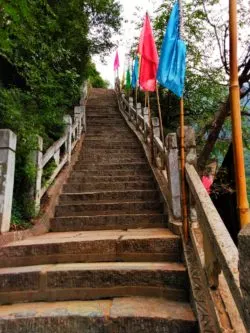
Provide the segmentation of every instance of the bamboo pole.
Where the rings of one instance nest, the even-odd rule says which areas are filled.
[[[239,215],[241,228],[250,222],[249,206],[247,197],[246,178],[245,174],[244,155],[242,135],[241,118],[240,97],[240,93],[238,77],[237,48],[237,0],[229,0],[229,21],[230,43],[230,97],[231,111],[232,127],[233,145],[235,168],[236,189],[237,195],[237,207]]]
[[[165,146],[164,132],[163,128],[162,113],[160,102],[159,93],[158,85],[156,81],[156,95],[157,97],[158,111],[160,123],[160,127],[161,137],[163,145],[164,148]]]
[[[148,106],[148,110],[149,124],[150,140],[151,159],[152,164],[154,165],[154,150],[153,143],[154,145],[153,138],[154,138],[153,131],[152,119],[150,103],[150,99],[149,92],[147,92]]]
[[[186,187],[185,178],[185,133],[184,124],[185,126],[184,119],[184,102],[183,98],[181,98],[180,103],[180,142],[181,170],[181,197],[182,209],[182,213],[183,231],[184,239],[187,243],[189,235],[188,224],[187,203]],[[182,38],[183,25],[182,18],[182,4],[181,0],[178,0],[179,4],[180,16],[179,29],[180,27],[180,38]]]
[[[187,243],[188,240],[188,224],[187,203],[186,189],[185,178],[185,139],[184,118],[184,101],[182,97],[180,100],[180,155],[181,175],[181,195],[182,209],[183,229],[184,238]]]

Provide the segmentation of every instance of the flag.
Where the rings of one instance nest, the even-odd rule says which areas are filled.
[[[160,84],[164,87],[170,90],[179,97],[183,96],[184,85],[186,66],[186,46],[183,40],[180,39],[179,22],[180,24],[179,7],[178,1],[176,2],[171,13],[167,27],[161,50],[160,60],[157,75],[157,79]]]
[[[137,87],[138,78],[139,70],[139,59],[138,55],[135,59],[134,64],[132,76],[132,87],[135,88]]]
[[[139,46],[141,52],[141,56],[140,73],[139,81],[141,88],[145,91],[155,91],[156,87],[156,77],[158,62],[158,56],[153,34],[151,27],[150,20],[148,14],[146,14],[143,29],[141,35],[142,40]]]
[[[126,89],[130,89],[131,85],[131,81],[130,70],[128,69],[126,73]]]
[[[119,60],[119,56],[118,51],[117,49],[115,58],[114,63],[114,71],[116,71],[119,67],[120,65]]]

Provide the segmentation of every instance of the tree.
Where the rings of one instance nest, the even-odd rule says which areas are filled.
[[[30,157],[32,150],[36,148],[36,136],[41,135],[44,140],[44,150],[62,135],[64,129],[63,116],[78,102],[80,93],[79,89],[83,81],[87,79],[93,69],[93,65],[90,60],[92,55],[100,52],[104,54],[113,47],[112,36],[113,32],[119,30],[121,20],[119,3],[115,0],[69,0],[0,0],[0,68],[4,68],[4,72],[0,72],[0,128],[9,128],[17,134],[17,156],[14,199],[19,215],[28,219],[32,214],[32,205],[27,200],[30,186],[34,180],[35,170]],[[104,83],[96,71],[94,78],[99,81],[99,86]]]

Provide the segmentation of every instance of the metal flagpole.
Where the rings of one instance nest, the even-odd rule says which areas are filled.
[[[159,90],[158,85],[156,80],[156,95],[157,97],[158,111],[160,123],[160,127],[161,137],[163,145],[163,147],[165,147],[164,132],[163,128],[162,113],[160,102],[159,94]]]
[[[187,204],[186,188],[185,179],[185,135],[184,124],[185,126],[184,119],[184,103],[183,96],[180,101],[180,153],[181,175],[181,192],[182,210],[183,230],[184,238],[187,243],[188,239],[188,223]],[[181,0],[178,0],[179,4],[180,16],[179,28],[180,34],[180,38],[182,38],[182,28],[183,30],[182,21],[182,5]]]
[[[232,127],[233,147],[235,167],[236,190],[237,194],[237,207],[239,214],[241,228],[250,222],[249,203],[248,205],[246,182],[244,159],[244,152],[242,136],[241,119],[240,97],[240,93],[238,77],[237,48],[237,0],[229,0],[229,21],[230,43],[230,101],[231,111]]]
[[[153,131],[152,118],[150,104],[150,100],[149,91],[147,92],[148,106],[148,110],[149,124],[150,140],[151,157],[151,161],[153,165],[154,163],[154,151],[153,144],[154,146],[153,137],[154,139]]]

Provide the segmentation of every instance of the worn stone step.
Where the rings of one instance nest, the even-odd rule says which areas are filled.
[[[94,152],[90,153],[92,152],[83,152],[83,153],[79,155],[79,159],[77,163],[80,163],[85,161],[86,160],[90,160],[94,163],[97,159],[98,162],[99,160],[104,161],[110,161],[112,164],[112,161],[132,161],[136,160],[140,161],[144,159],[145,161],[145,155],[142,153],[123,153],[125,154],[120,153],[114,154],[116,153],[105,153],[105,154],[92,151]]]
[[[126,157],[124,154],[124,157],[115,157],[105,156],[101,157],[91,156],[89,155],[79,161],[78,161],[76,165],[80,167],[80,168],[86,164],[86,162],[87,162],[91,161],[92,163],[101,164],[105,164],[109,163],[113,164],[117,163],[118,164],[138,163],[142,163],[145,161],[145,157],[144,156],[138,157],[139,156],[133,157]]]
[[[181,242],[179,237],[175,235],[167,229],[134,229],[125,231],[119,230],[95,231],[48,233],[40,236],[32,237],[3,246],[0,250],[0,267],[11,267],[26,266],[46,264],[86,262],[135,261],[144,262],[159,262],[161,261],[176,262],[180,261],[181,247]]]
[[[153,211],[143,214],[144,213],[133,214],[124,214],[122,211],[116,214],[113,212],[106,212],[105,216],[103,211],[102,214],[104,215],[86,216],[76,216],[60,217],[56,217],[51,220],[51,231],[58,232],[72,231],[103,230],[125,229],[152,228],[161,228],[167,226],[167,216],[158,212],[151,212]]]
[[[90,177],[83,176],[85,177],[72,176],[68,178],[67,184],[79,184],[91,183],[93,184],[107,182],[113,183],[114,182],[128,182],[147,181],[152,181],[153,183],[153,176],[151,175],[138,175],[134,176],[88,176]]]
[[[172,301],[163,298],[147,297],[124,297],[94,301],[79,301],[57,302],[45,303],[41,302],[33,303],[25,303],[1,306],[1,312],[0,325],[2,333],[69,333],[73,332],[78,333],[116,333],[151,333],[155,332],[168,333],[199,333],[198,326],[192,310],[188,303]]]
[[[100,164],[85,162],[87,163],[83,163],[80,165],[75,165],[75,169],[77,170],[81,169],[88,170],[133,170],[149,170],[149,166],[147,162],[146,164],[146,161],[141,161],[143,162],[138,162],[122,163],[124,164],[118,163],[100,163]]]
[[[96,263],[75,263],[43,265],[16,267],[0,268],[0,304],[19,302],[48,301],[77,300],[82,300],[128,296],[146,296],[165,297],[172,300],[186,300],[188,296],[188,277],[187,272],[183,264],[179,263],[163,262],[159,263],[143,262],[117,262],[107,263],[100,262]]]
[[[105,191],[116,190],[114,191],[137,190],[147,190],[154,189],[156,188],[156,184],[154,182],[150,181],[138,181],[134,182],[115,182],[113,183],[107,182],[92,184],[94,183],[76,184],[67,184],[63,185],[63,193],[77,193],[88,192]]]
[[[103,154],[140,154],[144,154],[145,157],[145,155],[141,148],[138,146],[132,147],[134,146],[127,147],[127,148],[123,146],[121,147],[114,147],[113,145],[107,146],[104,145],[100,147],[100,145],[92,147],[86,146],[80,156],[83,156],[83,154],[92,154],[94,153],[98,155]]]
[[[60,195],[59,199],[59,203],[72,203],[84,201],[87,202],[103,200],[109,201],[112,200],[159,200],[159,192],[155,190],[135,190],[133,191],[105,191],[77,193],[78,194],[72,193],[69,194],[65,193]]]
[[[93,170],[85,169],[87,170],[82,169],[81,171],[76,171],[76,170],[73,172],[71,177],[77,178],[78,177],[80,178],[86,176],[84,177],[99,176],[144,176],[142,175],[148,176],[152,175],[151,171],[149,169],[147,170],[115,170],[117,169],[111,170],[106,170],[108,169],[102,170]]]
[[[55,213],[55,217],[62,216],[86,216],[90,212],[94,212],[98,215],[98,212],[106,211],[120,211],[128,213],[136,213],[140,212],[144,210],[150,211],[151,210],[159,210],[159,212],[163,212],[163,208],[162,204],[158,201],[145,201],[141,200],[133,201],[116,201],[111,201],[83,202],[77,203],[61,204],[56,206]]]

